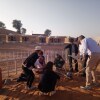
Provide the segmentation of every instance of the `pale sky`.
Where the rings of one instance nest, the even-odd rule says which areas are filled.
[[[7,29],[15,30],[12,26],[12,21],[16,19],[21,21],[23,25],[23,27],[27,29],[27,34],[38,33],[45,33],[43,32],[47,29],[49,29],[52,31],[52,35],[57,36],[72,36],[76,37],[82,34],[88,37],[95,36],[100,36],[100,0],[0,0],[0,21],[4,22],[7,28]]]

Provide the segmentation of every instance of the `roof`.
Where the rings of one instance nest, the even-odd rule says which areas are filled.
[[[18,35],[22,35],[17,32],[10,30],[2,28],[0,28],[0,34],[10,35],[8,34],[12,35],[10,34]]]

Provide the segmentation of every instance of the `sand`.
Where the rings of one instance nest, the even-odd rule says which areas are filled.
[[[80,89],[80,86],[85,85],[85,78],[80,76],[75,76],[74,75],[73,80],[65,79],[67,78],[61,77],[61,78],[58,82],[56,88],[56,94],[55,94],[52,96],[39,96],[39,90],[37,89],[33,90],[29,90],[31,91],[25,89],[25,84],[27,83],[23,82],[19,82],[21,83],[16,82],[16,79],[15,78],[19,76],[17,75],[18,76],[13,76],[12,80],[7,84],[5,85],[3,85],[3,87],[0,91],[0,100],[100,100],[100,86],[98,87],[93,87],[93,89],[92,90],[88,90],[88,91]],[[36,76],[36,78],[33,84],[33,85],[37,86],[39,81],[39,80]],[[100,66],[98,66],[99,70],[98,74],[99,76],[98,75],[99,82],[100,84],[100,68],[99,68]],[[27,50],[29,50],[29,47],[27,47]],[[33,51],[33,47],[32,45],[32,49]],[[57,48],[56,46],[53,47]],[[3,47],[7,47],[7,46],[5,46]],[[44,48],[49,48],[47,47],[46,47]],[[49,49],[51,49],[50,46]],[[9,44],[8,47],[9,48]]]
[[[38,89],[32,90],[26,90],[25,88],[25,84],[27,83],[23,82],[16,82],[16,79],[10,80],[12,81],[5,85],[3,85],[3,87],[0,91],[0,100],[100,100],[100,87],[93,87],[93,89],[91,90],[84,90],[80,89],[81,84],[82,85],[85,85],[85,78],[80,76],[75,76],[74,75],[73,80],[65,79],[67,78],[61,77],[61,78],[58,82],[56,88],[56,94],[55,94],[52,96],[46,96],[42,95],[42,96],[39,95],[39,91]],[[37,86],[39,81],[38,77],[37,76],[33,84],[33,85]],[[100,79],[99,75],[98,78]],[[100,84],[100,81],[99,82]]]

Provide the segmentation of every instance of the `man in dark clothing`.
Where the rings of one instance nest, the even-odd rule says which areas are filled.
[[[55,90],[55,86],[57,82],[58,79],[60,79],[59,75],[56,74],[53,70],[53,62],[49,61],[46,66],[44,70],[43,76],[42,76],[39,84],[38,87],[41,92],[44,93],[54,92]]]
[[[24,72],[27,76],[27,89],[32,89],[32,87],[33,89],[32,84],[34,80],[35,75],[34,74],[32,70],[34,68],[34,64],[38,58],[38,54],[41,49],[41,47],[40,46],[36,46],[35,48],[35,52],[33,53],[27,58],[26,59],[23,64],[22,67],[22,68]]]
[[[62,55],[56,54],[56,56],[54,60],[54,64],[56,68],[57,71],[60,71],[63,66],[65,62],[63,58],[60,56]]]
[[[73,55],[73,53],[75,57],[78,53],[78,48],[77,44],[74,43],[74,39],[71,38],[69,41],[71,42],[69,43],[68,43],[64,49],[66,50],[67,49],[67,58],[69,59],[67,59],[69,63],[69,71],[72,72],[73,72],[72,60],[74,60],[75,66],[75,71],[78,72],[78,64],[77,60],[72,58],[73,57],[68,56],[69,55]]]

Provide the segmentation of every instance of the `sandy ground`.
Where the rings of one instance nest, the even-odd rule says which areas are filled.
[[[19,76],[13,76],[13,77],[11,81],[12,82],[8,82],[10,83],[6,85],[3,85],[3,87],[0,91],[0,100],[100,100],[100,86],[98,87],[93,87],[93,89],[92,90],[88,90],[88,91],[80,89],[80,86],[85,85],[85,78],[80,76],[75,76],[74,75],[73,80],[65,79],[67,78],[61,77],[61,78],[58,82],[56,88],[56,94],[55,94],[52,96],[39,96],[39,90],[37,89],[33,90],[29,90],[31,91],[25,89],[25,84],[27,83],[23,82],[19,82],[21,83],[16,82],[16,79],[15,78]],[[37,86],[39,81],[39,78],[36,78],[33,84],[33,85]],[[96,71],[98,71],[97,75],[98,74],[99,83],[100,83],[100,66],[98,66],[99,70]]]
[[[25,82],[16,82],[16,79],[14,79],[6,85],[3,85],[3,87],[0,91],[0,100],[100,100],[100,87],[93,87],[93,89],[91,90],[84,90],[80,89],[80,86],[85,85],[85,78],[80,76],[75,76],[74,75],[73,80],[70,80],[66,78],[62,77],[61,78],[58,82],[56,88],[57,93],[52,96],[46,96],[42,95],[42,96],[39,95],[39,91],[38,89],[32,90],[26,90],[25,87]],[[39,79],[37,76],[33,84],[33,85],[37,86],[39,81]],[[100,80],[100,75],[99,77],[100,72],[98,72],[98,79]],[[100,83],[100,81],[98,82]]]

